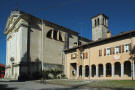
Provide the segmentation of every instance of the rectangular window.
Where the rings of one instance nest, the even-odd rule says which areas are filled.
[[[125,44],[124,47],[124,52],[128,52],[129,50],[129,44]]]
[[[99,50],[99,56],[102,56],[102,50]]]
[[[80,53],[80,58],[83,59],[83,53]]]
[[[115,54],[121,53],[120,52],[120,46],[116,46],[115,49]]]
[[[106,50],[106,54],[109,55],[111,54],[111,48],[107,48]]]
[[[83,53],[83,59],[87,59],[88,57],[88,52],[84,52],[86,53]]]

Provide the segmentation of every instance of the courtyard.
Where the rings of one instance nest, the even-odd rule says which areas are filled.
[[[103,81],[99,80],[99,81],[92,80],[88,81],[84,80],[49,80],[45,81],[47,82],[46,84],[40,83],[40,81],[39,80],[33,81],[25,81],[21,82],[15,81],[4,80],[0,80],[0,90],[135,90],[135,81],[127,80],[109,80]]]

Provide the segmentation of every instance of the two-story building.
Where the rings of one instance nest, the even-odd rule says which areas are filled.
[[[135,36],[135,30],[127,32],[123,32],[115,36],[111,36],[111,34],[108,28],[108,18],[107,16],[103,14],[100,14],[92,18],[92,37],[93,41],[86,44],[80,46],[74,47],[70,49],[65,50],[66,60],[65,59],[66,66],[65,64],[66,70],[66,75],[68,79],[114,79],[112,80],[117,79],[115,80],[122,79],[133,79],[135,75],[135,69],[134,64],[135,64],[134,60],[135,60],[134,56]]]

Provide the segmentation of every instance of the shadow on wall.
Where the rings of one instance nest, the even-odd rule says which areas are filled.
[[[20,64],[19,65],[20,69],[19,67],[19,73],[18,80],[33,80],[41,78],[42,72],[41,60],[39,60],[39,58],[34,59],[36,60],[31,60],[31,58],[26,56],[30,56],[26,53],[25,53],[21,60]]]

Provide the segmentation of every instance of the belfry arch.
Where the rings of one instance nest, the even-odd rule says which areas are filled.
[[[50,30],[48,31],[46,36],[49,38],[52,38],[51,34],[52,36],[52,30]]]

